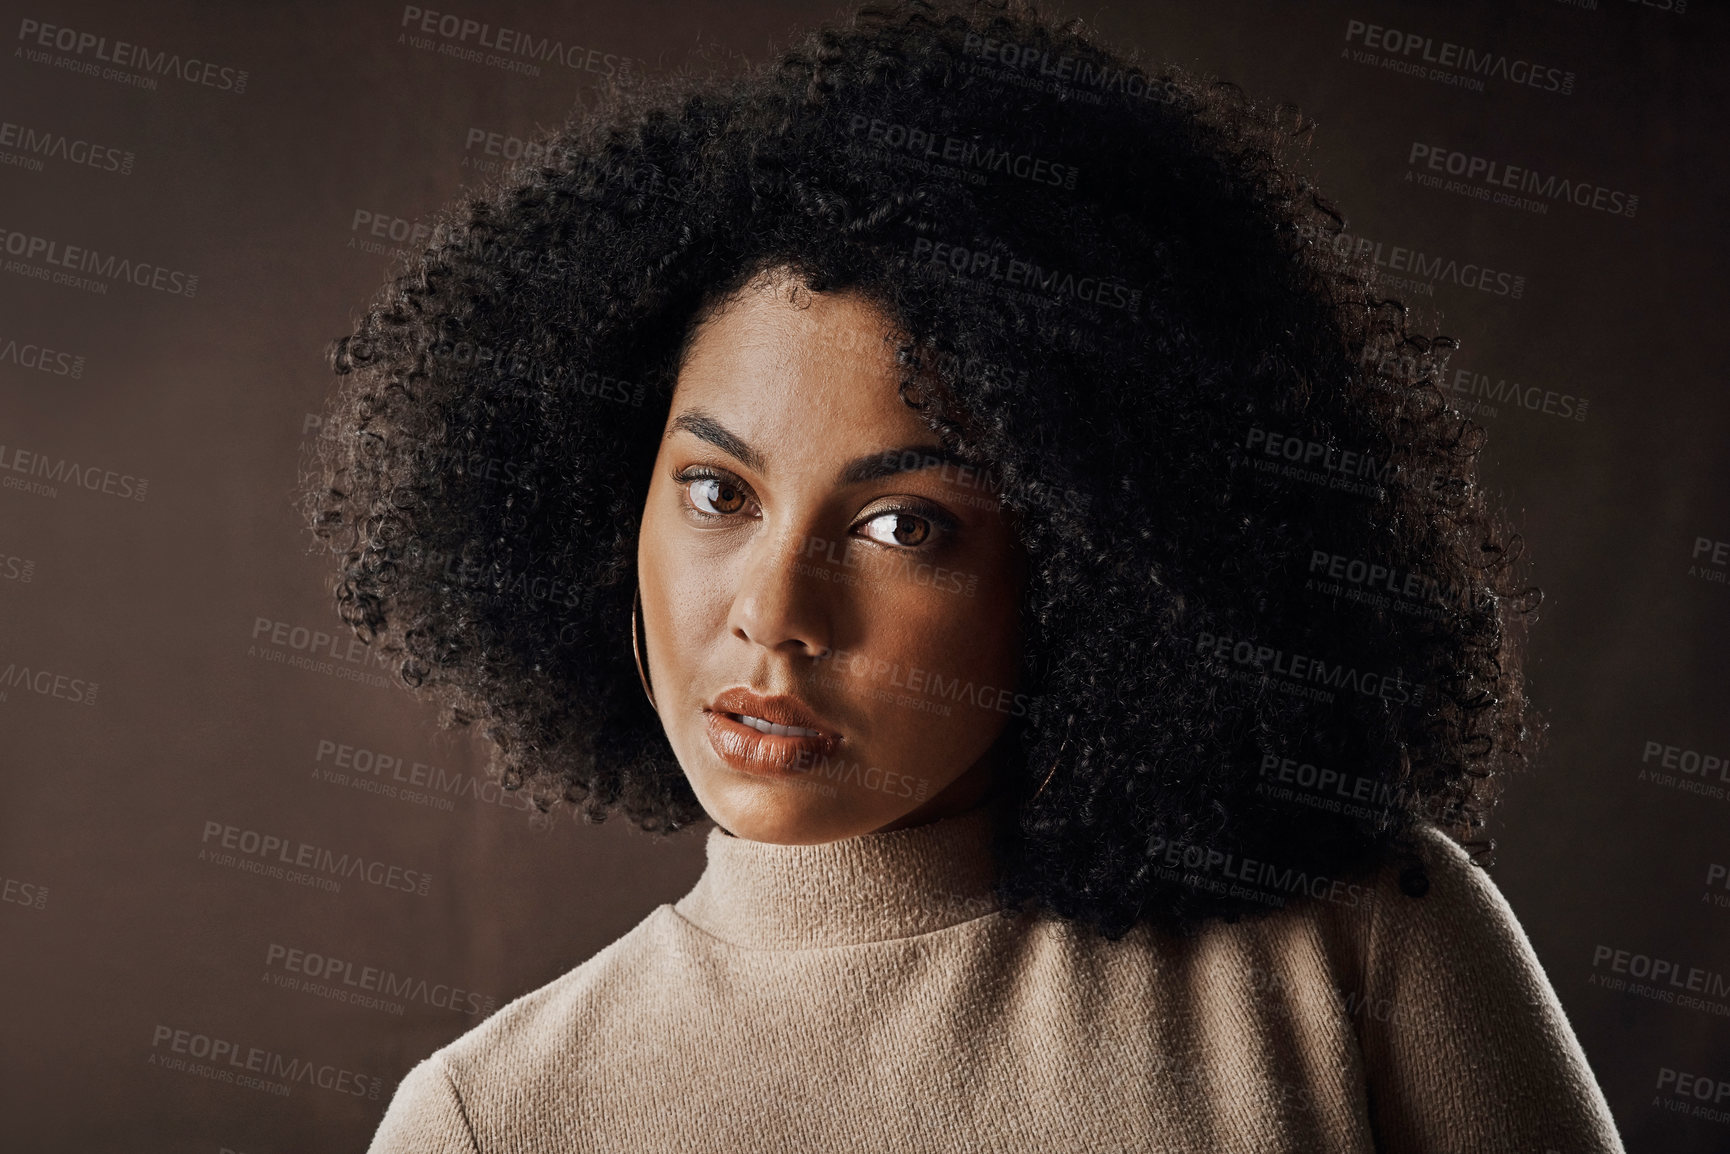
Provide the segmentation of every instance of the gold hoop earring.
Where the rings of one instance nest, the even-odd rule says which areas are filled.
[[[658,713],[658,708],[644,664],[643,652],[646,648],[646,635],[640,642],[640,584],[634,592],[631,620],[631,638],[633,655],[641,684],[652,708]]]

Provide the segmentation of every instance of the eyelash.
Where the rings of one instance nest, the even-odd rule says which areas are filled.
[[[958,529],[958,525],[951,517],[931,507],[902,505],[877,509],[851,527],[855,529],[880,517],[893,514],[916,517],[929,523],[933,530],[926,542],[916,546],[891,545],[886,547],[917,553],[934,550]],[[746,494],[748,501],[755,502],[748,486],[732,474],[706,466],[694,466],[675,470],[670,477],[679,488],[681,501],[689,511],[706,520],[715,520],[739,516],[740,514],[711,514],[695,507],[690,500],[688,487],[693,481],[702,480],[718,481],[737,488]],[[880,541],[867,538],[872,544],[885,545]]]

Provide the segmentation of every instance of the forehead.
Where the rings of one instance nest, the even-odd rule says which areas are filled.
[[[826,442],[824,457],[833,457],[844,440],[848,450],[937,440],[920,419],[900,400],[895,350],[898,337],[889,318],[879,307],[855,292],[813,293],[789,277],[759,277],[710,316],[693,333],[674,393],[671,417],[696,406],[748,441]]]

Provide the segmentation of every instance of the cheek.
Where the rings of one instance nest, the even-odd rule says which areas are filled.
[[[940,575],[932,586],[906,584],[870,606],[861,659],[844,663],[840,671],[851,694],[869,698],[876,732],[908,761],[945,763],[958,771],[967,765],[954,759],[982,754],[1008,720],[1016,689],[1019,655],[1015,600],[983,584],[974,597],[950,590]]]
[[[732,594],[728,569],[720,558],[706,556],[689,546],[674,515],[665,512],[666,493],[653,493],[650,498],[651,510],[645,515],[639,547],[639,579],[648,629],[650,654],[657,686],[665,682],[669,687],[688,684],[701,666],[701,653],[710,640],[723,634]]]
[[[921,667],[1009,688],[1019,656],[1017,619],[1018,603],[1011,574],[981,558],[965,557],[947,564],[911,562],[895,583],[894,593],[878,607],[882,636],[894,638],[893,645]]]

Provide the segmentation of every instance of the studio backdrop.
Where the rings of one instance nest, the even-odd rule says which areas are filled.
[[[658,839],[624,825],[544,816],[489,778],[479,737],[448,731],[335,616],[329,560],[317,552],[294,501],[332,381],[323,356],[451,196],[533,156],[540,135],[592,103],[596,86],[668,69],[725,70],[758,61],[833,8],[820,3],[649,0],[636,3],[155,3],[31,0],[11,6],[0,73],[0,1115],[0,1150],[270,1152],[363,1149],[404,1072],[503,1004],[572,968],[692,885],[704,865],[699,829]],[[1730,16],[1687,0],[1483,0],[1464,2],[1153,0],[1073,8],[1118,44],[1295,106],[1317,180],[1347,216],[1342,237],[1420,317],[1456,340],[1444,387],[1486,432],[1481,477],[1507,504],[1545,597],[1531,632],[1531,696],[1552,725],[1539,762],[1508,782],[1491,826],[1493,871],[1565,1005],[1632,1152],[1694,1154],[1730,1149],[1730,421],[1724,190],[1730,187]],[[1381,574],[1330,573],[1363,598],[1401,596]],[[1293,778],[1295,802],[1328,806],[1328,782]],[[272,1076],[238,1078],[229,1056],[258,1051]],[[572,595],[550,574],[528,574],[551,600]],[[998,59],[1036,84],[1041,63]]]

